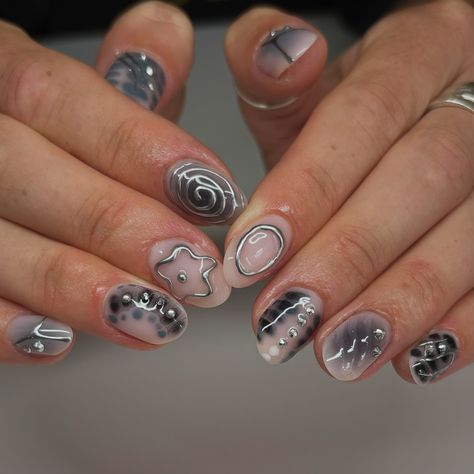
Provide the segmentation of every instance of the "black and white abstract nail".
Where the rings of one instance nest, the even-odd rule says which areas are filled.
[[[188,319],[184,308],[172,297],[159,291],[138,285],[130,284],[126,285],[120,285],[110,290],[105,299],[105,312],[106,322],[121,331],[143,341],[153,344],[162,344],[170,342],[180,337],[186,328]]]
[[[294,288],[287,291],[271,304],[260,317],[257,324],[257,348],[263,359],[272,364],[278,364],[288,361],[310,341],[321,320],[322,310],[322,301],[315,293],[305,289]]]
[[[452,333],[444,332],[431,332],[428,337],[411,349],[409,360],[410,370],[414,381],[418,384],[423,385],[431,383],[448,370],[453,364],[456,358],[458,352],[459,344],[456,338]]]
[[[65,351],[71,345],[73,338],[73,332],[70,327],[53,319],[47,317],[35,315],[22,315],[14,319],[10,324],[7,331],[7,336],[16,349],[26,354],[34,356],[55,356]]]
[[[150,110],[155,110],[162,95],[165,84],[165,75],[163,70],[159,64],[143,52],[126,52],[118,56],[108,71],[105,77],[107,81],[128,97]]]
[[[294,28],[290,26],[286,26],[278,30],[271,31],[264,40],[256,57],[256,63],[262,72],[275,78],[279,77],[313,45],[317,38],[317,34],[310,30],[299,28]]]
[[[390,325],[384,318],[373,312],[365,312],[354,315],[341,324],[326,337],[323,344],[322,353],[325,365],[329,373],[338,380],[345,381],[355,380],[377,360],[383,353],[390,341]]]
[[[241,213],[245,207],[246,203],[245,197],[238,187],[225,176],[211,168],[195,162],[179,162],[167,174],[165,186],[168,196],[178,207],[188,214],[207,224],[231,224]]]

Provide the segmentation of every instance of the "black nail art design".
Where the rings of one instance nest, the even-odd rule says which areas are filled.
[[[260,353],[267,362],[277,364],[285,362],[292,358],[296,353],[304,347],[311,338],[321,319],[322,305],[320,298],[315,294],[306,290],[292,289],[285,293],[268,307],[259,319],[257,326],[257,346]]]
[[[182,306],[175,300],[169,296],[157,291],[137,285],[121,285],[111,290],[106,297],[105,308],[107,322],[124,332],[144,341],[154,344],[163,344],[176,339],[183,333],[187,325],[187,316]]]
[[[159,64],[142,52],[129,52],[121,55],[116,59],[105,76],[106,80],[126,95],[149,110],[155,109],[162,95],[165,82],[165,76],[163,70]]]
[[[433,332],[424,340],[411,350],[409,363],[412,376],[415,382],[419,384],[427,384],[434,381],[451,367],[457,357],[458,345],[456,338],[452,335],[446,332],[441,333]]]

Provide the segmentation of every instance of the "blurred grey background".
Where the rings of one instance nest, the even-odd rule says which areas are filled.
[[[250,324],[250,311],[258,288],[235,291],[225,306],[209,311],[190,309],[191,323],[184,337],[162,350],[150,353],[136,352],[81,335],[71,356],[61,364],[45,368],[0,367],[0,474],[54,474],[243,473],[268,474],[329,472],[334,473],[397,474],[401,473],[472,474],[474,463],[474,369],[470,368],[431,388],[419,388],[405,383],[388,367],[371,380],[358,384],[340,384],[322,373],[309,348],[284,366],[270,366],[257,354]],[[189,84],[188,99],[182,125],[223,157],[249,195],[263,175],[258,153],[239,116],[222,48],[225,25],[197,25],[197,58]],[[99,36],[83,38],[55,38],[45,43],[92,65],[100,41]],[[354,40],[333,17],[309,18],[327,35],[333,57]]]

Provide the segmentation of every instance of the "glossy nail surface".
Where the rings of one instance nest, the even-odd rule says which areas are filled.
[[[279,364],[289,360],[309,342],[321,320],[322,310],[322,301],[315,293],[304,289],[294,288],[285,292],[266,309],[259,319],[257,325],[257,348],[262,357],[271,364]]]
[[[410,369],[413,379],[416,383],[421,385],[428,384],[434,381],[451,367],[456,358],[459,346],[457,340],[453,334],[445,332],[432,332],[426,339],[422,341],[415,347],[411,349],[409,359]]]
[[[181,162],[174,166],[167,174],[165,188],[171,201],[188,214],[206,224],[231,224],[242,212],[246,204],[246,199],[238,187],[222,174],[202,164],[194,162]]]
[[[108,71],[105,77],[107,81],[133,100],[148,109],[154,111],[162,95],[165,84],[165,75],[160,65],[143,52],[126,52],[118,56]]]
[[[70,327],[53,319],[42,316],[34,315],[22,315],[12,320],[8,328],[7,333],[8,338],[18,351],[34,356],[55,356],[65,351],[69,346],[73,339],[73,332]]]
[[[187,315],[183,308],[178,302],[168,295],[156,290],[132,284],[118,286],[110,290],[105,299],[105,315],[107,323],[123,332],[143,341],[153,344],[162,344],[170,342],[181,336],[187,326]]]
[[[330,374],[337,379],[343,381],[355,380],[371,365],[380,357],[390,341],[390,325],[385,319],[373,312],[364,312],[352,316],[342,323],[325,338],[322,350],[323,359],[326,367]]]
[[[224,259],[224,274],[228,283],[236,288],[248,286],[270,274],[281,260],[288,249],[291,237],[291,227],[283,217],[276,215],[269,215],[244,232],[240,237],[234,237],[228,247]]]
[[[159,242],[151,249],[149,261],[153,274],[160,285],[164,285],[173,296],[187,303],[205,307],[212,307],[221,304],[229,297],[231,288],[226,282],[224,278],[222,264],[212,256],[205,255],[188,242],[176,239],[172,239]]]
[[[281,29],[272,31],[263,42],[256,56],[256,63],[262,72],[275,78],[279,77],[313,45],[317,38],[317,34],[312,31],[304,29],[286,26]]]

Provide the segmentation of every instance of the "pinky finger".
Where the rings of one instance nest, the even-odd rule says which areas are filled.
[[[0,298],[0,363],[36,364],[57,362],[65,357],[71,350],[74,337],[73,330],[69,326],[49,317],[35,314],[25,308]]]
[[[393,362],[393,366],[399,375],[408,382],[424,385],[443,379],[474,362],[474,288],[454,305],[442,320],[431,330],[429,334],[408,350],[395,358]]]

